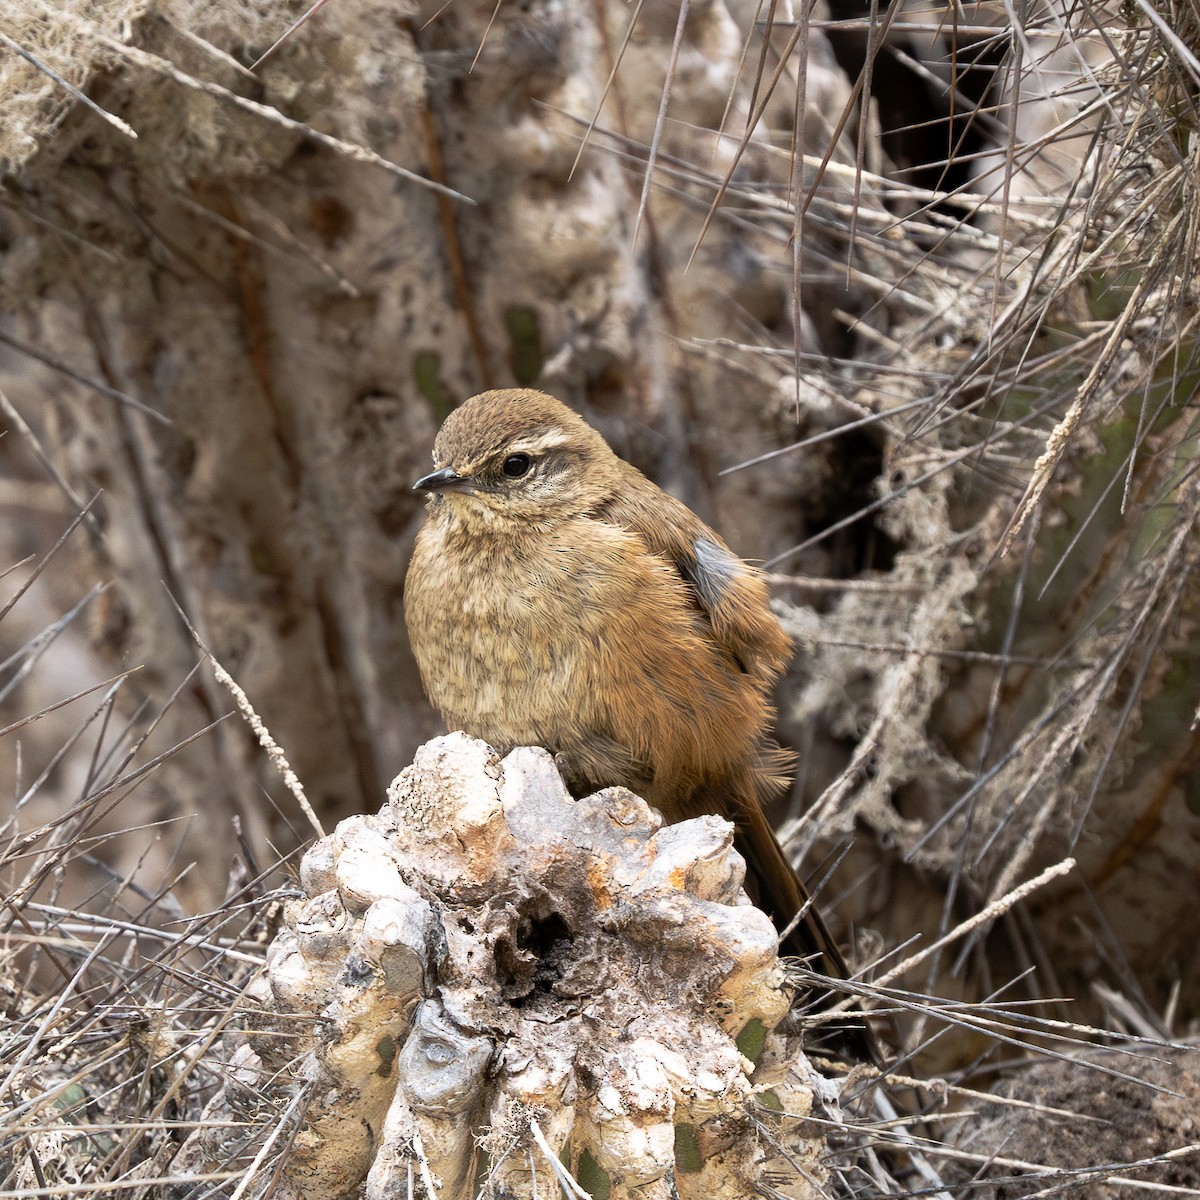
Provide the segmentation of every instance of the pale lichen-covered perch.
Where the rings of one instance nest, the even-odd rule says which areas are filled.
[[[408,1195],[412,1180],[446,1200],[483,1193],[516,1197],[559,1193],[554,1174],[569,1170],[590,1191],[616,1196],[745,1197],[769,1174],[778,1195],[816,1195],[823,1142],[805,1122],[812,1100],[798,1037],[776,1029],[791,1001],[770,920],[740,892],[744,869],[726,821],[708,816],[665,828],[644,801],[622,788],[572,800],[546,751],[519,748],[502,760],[483,742],[455,733],[428,743],[392,785],[380,814],[350,818],[309,850],[300,869],[303,897],[290,904],[253,999],[259,1006],[237,1057],[242,1079],[279,1094],[280,1110],[302,1085],[309,1091],[286,1171],[295,1193],[307,1197]]]

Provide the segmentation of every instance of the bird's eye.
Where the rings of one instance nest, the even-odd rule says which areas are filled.
[[[532,460],[529,454],[517,453],[507,456],[501,465],[504,476],[514,479],[522,477],[528,473],[532,465]]]

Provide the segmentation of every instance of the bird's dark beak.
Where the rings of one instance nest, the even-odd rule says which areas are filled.
[[[461,489],[467,485],[467,481],[462,477],[451,467],[444,467],[421,478],[411,486],[414,491],[432,492]]]

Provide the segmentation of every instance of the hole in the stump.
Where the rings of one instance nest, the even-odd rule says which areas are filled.
[[[515,924],[515,940],[507,936],[497,940],[494,951],[498,977],[505,997],[517,1005],[525,1004],[536,994],[550,991],[565,969],[574,936],[567,922],[543,900],[541,905],[531,905],[520,914]],[[539,913],[532,910],[546,904],[546,911]]]

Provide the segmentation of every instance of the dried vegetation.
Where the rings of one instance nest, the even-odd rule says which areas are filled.
[[[192,1],[45,5],[11,0],[0,15],[0,1196],[1199,1194],[1194,1053],[1184,1040],[1200,1013],[1200,13],[1188,2],[1114,5],[328,4],[249,70],[301,10]],[[409,664],[398,618],[406,546],[419,517],[408,491],[446,407],[489,384],[537,382],[581,408],[620,449],[773,571],[798,661],[780,696],[781,731],[803,753],[790,807],[776,815],[856,942],[862,974],[852,985],[898,1051],[886,1084],[866,1068],[815,1071],[767,1001],[781,985],[716,830],[692,828],[682,885],[655,892],[646,813],[631,808],[630,860],[595,875],[500,812],[498,763],[463,763],[444,789],[489,833],[512,904],[481,908],[488,937],[472,943],[469,838],[434,850],[395,821],[418,762],[378,816],[357,817],[297,859],[311,828],[228,713],[233,707],[202,662],[195,633],[232,669],[290,752],[321,820],[378,812],[386,783],[436,728]],[[639,893],[637,920],[602,919],[596,888]],[[607,1046],[628,1007],[644,1028],[623,1059]],[[688,905],[725,909],[706,942]]]

